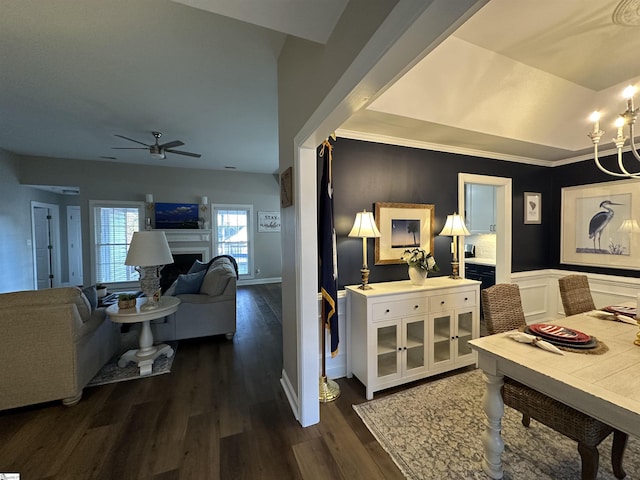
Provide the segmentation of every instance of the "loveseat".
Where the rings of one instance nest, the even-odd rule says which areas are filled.
[[[236,330],[236,309],[237,265],[232,257],[224,255],[216,257],[207,263],[196,261],[191,268],[188,273],[180,275],[164,294],[176,296],[181,302],[177,312],[162,319],[155,320],[151,322],[155,341],[159,342],[215,335],[225,334],[228,339],[232,339]]]
[[[79,287],[65,287],[35,291],[24,291],[0,294],[0,410],[62,399],[64,405],[73,405],[80,401],[83,390],[99,370],[118,350],[120,337],[119,326],[106,319],[106,308],[94,308]]]

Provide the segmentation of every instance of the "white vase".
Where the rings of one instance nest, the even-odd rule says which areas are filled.
[[[425,283],[427,276],[427,271],[420,269],[416,267],[408,266],[408,272],[411,283],[418,286],[422,285]]]

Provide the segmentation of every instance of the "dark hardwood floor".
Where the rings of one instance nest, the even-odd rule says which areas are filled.
[[[280,284],[238,287],[238,323],[236,337],[230,342],[224,336],[180,341],[170,374],[85,389],[83,399],[74,407],[64,407],[58,402],[0,412],[0,472],[19,472],[22,480],[51,479],[331,479],[401,479],[402,475],[354,412],[351,404],[364,402],[364,387],[355,379],[338,379],[342,394],[335,402],[321,405],[321,423],[303,429],[295,419],[280,385],[282,362],[281,303]]]

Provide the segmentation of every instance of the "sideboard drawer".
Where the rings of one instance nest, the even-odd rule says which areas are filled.
[[[435,295],[430,298],[430,311],[433,312],[468,306],[475,306],[476,304],[475,291],[468,291],[466,292],[456,293],[439,295]]]
[[[425,314],[427,313],[427,304],[426,297],[408,300],[384,302],[372,304],[372,320],[375,321],[386,320],[392,318],[397,318],[410,315]]]

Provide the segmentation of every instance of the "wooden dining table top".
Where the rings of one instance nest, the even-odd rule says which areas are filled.
[[[587,351],[578,353],[565,351],[562,356],[542,349],[530,344],[516,342],[503,333],[479,338],[468,342],[478,354],[478,366],[489,374],[508,376],[604,422],[630,434],[640,436],[640,347],[634,344],[639,327],[631,324],[597,318],[586,313],[549,321],[544,323],[564,326],[587,334],[606,344],[609,350],[601,354],[592,354]]]

